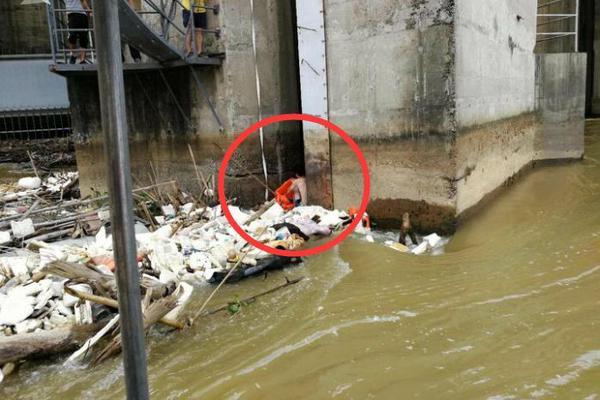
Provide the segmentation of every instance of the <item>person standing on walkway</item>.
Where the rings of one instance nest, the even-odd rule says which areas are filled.
[[[186,29],[185,44],[186,57],[192,55],[193,51],[196,50],[198,56],[203,55],[203,46],[204,30],[207,29],[207,11],[205,7],[205,0],[182,0],[183,9],[182,14],[183,24]],[[195,45],[195,49],[193,48],[192,31],[192,25],[190,22],[190,18],[193,14],[193,21]]]
[[[67,13],[68,26],[69,32],[68,41],[68,45],[71,50],[70,63],[74,65],[77,61],[81,64],[86,63],[86,49],[88,46],[89,24],[89,20],[88,16],[91,12],[91,8],[89,5],[88,0],[64,0]],[[75,49],[79,48],[76,58],[75,53],[76,55]],[[77,47],[77,43],[79,40],[79,47]]]
[[[135,64],[136,63],[140,63],[141,61],[141,55],[140,51],[136,48],[129,44],[129,48],[131,56]],[[128,3],[131,8],[137,12],[140,10],[141,6],[140,1],[130,0],[128,0]]]

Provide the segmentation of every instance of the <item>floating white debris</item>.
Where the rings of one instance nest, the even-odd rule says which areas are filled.
[[[12,240],[10,231],[0,231],[0,245],[6,244],[11,242]]]
[[[174,309],[169,312],[165,317],[172,320],[176,320],[180,313],[183,309],[190,299],[193,292],[193,287],[183,281],[178,287],[174,294],[174,295],[178,296],[177,305]]]
[[[35,232],[33,221],[29,218],[19,221],[11,221],[11,227],[12,233],[15,238],[23,238],[32,234]]]
[[[40,178],[36,177],[25,177],[18,180],[18,187],[23,189],[27,189],[31,190],[36,189],[40,187],[42,182]]]
[[[67,256],[60,247],[56,246],[48,246],[46,247],[42,247],[39,249],[40,259],[40,267],[44,267],[49,263],[53,261],[60,260],[65,260]]]
[[[232,216],[237,223],[241,225],[245,223],[250,217],[251,216],[247,214],[240,210],[239,207],[233,206],[229,206],[229,210],[232,215]]]
[[[34,311],[33,307],[31,303],[35,300],[33,297],[17,295],[11,295],[4,298],[0,298],[0,325],[15,325],[27,319]]]
[[[95,243],[96,247],[102,249],[107,250],[111,250],[112,248],[112,238],[109,236],[107,236],[106,231],[104,226],[102,226],[99,230],[95,237],[96,241]]]
[[[25,276],[29,273],[28,258],[26,257],[6,257],[4,258],[0,258],[0,266],[2,270],[9,271],[12,276],[19,277]]]
[[[428,248],[428,242],[424,241],[422,243],[412,249],[411,248],[411,253],[415,254],[416,255],[420,255],[426,252]]]
[[[434,233],[427,236],[423,237],[423,241],[426,241],[429,245],[432,248],[438,247],[436,246],[441,243],[442,239],[440,236],[435,233]]]
[[[261,217],[261,219],[266,220],[274,220],[279,218],[284,215],[285,211],[283,209],[279,204],[275,202]]]
[[[162,212],[165,217],[167,218],[171,218],[176,216],[176,211],[173,205],[172,204],[168,204],[161,207]]]
[[[194,204],[192,203],[186,203],[180,207],[180,210],[183,214],[188,215],[190,214],[194,207]]]
[[[109,221],[110,219],[110,210],[99,210],[97,213],[98,218],[102,221]]]
[[[76,305],[80,300],[79,298],[71,295],[67,293],[65,293],[62,300],[63,304],[67,307],[72,307]],[[76,284],[74,285],[69,285],[70,288],[79,292],[81,292],[91,294],[92,290],[90,286],[86,284]]]
[[[91,303],[89,301],[85,301],[75,307],[75,323],[79,325],[88,324],[93,323]],[[62,315],[58,315],[57,318],[59,322],[61,322],[69,318]]]
[[[15,331],[17,334],[26,333],[32,332],[42,327],[42,321],[38,319],[28,319],[23,321],[16,324],[15,325]]]

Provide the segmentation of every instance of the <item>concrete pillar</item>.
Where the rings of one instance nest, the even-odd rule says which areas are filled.
[[[593,89],[592,112],[593,115],[600,115],[600,4],[596,4],[595,9],[595,18],[596,22],[594,30],[594,41],[593,39],[594,54],[599,55],[597,60],[595,59],[593,70]]]
[[[557,53],[553,54],[540,54],[536,56],[536,106],[539,115],[540,125],[536,134],[535,148],[536,160],[563,159],[577,159],[583,156],[584,149],[585,105],[587,57],[586,53]]]
[[[296,2],[296,17],[298,56],[298,65],[300,78],[302,111],[306,114],[314,115],[324,119],[329,119],[329,106],[327,58],[323,0],[302,0]],[[306,122],[303,126],[304,134],[304,156],[309,202],[328,208],[333,207],[333,196],[330,151],[330,133],[320,126]]]
[[[308,195],[310,204],[315,204],[320,205],[326,208],[332,208],[334,204],[332,188],[332,176],[330,146],[330,134],[328,130],[324,129],[307,129],[305,125],[304,132],[304,156]]]

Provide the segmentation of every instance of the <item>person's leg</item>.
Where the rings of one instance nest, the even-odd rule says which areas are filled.
[[[77,36],[78,38],[77,32],[69,32],[68,41],[68,46],[71,51],[70,58],[69,62],[74,65],[76,61],[76,58],[74,54],[74,49],[76,48],[77,42]],[[76,24],[75,23],[75,18],[74,18],[76,14],[71,13],[69,14],[68,15],[68,23],[67,25],[69,29],[75,29]]]
[[[198,55],[202,54],[202,47],[204,43],[202,43],[202,41],[204,38],[203,34],[202,29],[196,29],[196,50],[198,53]]]
[[[203,52],[203,31],[200,29],[196,29],[196,34],[195,32],[196,38],[195,37],[196,43],[196,47],[197,55],[201,55]]]
[[[87,15],[78,13],[76,14],[72,14],[74,17],[74,27],[79,30],[75,34],[79,41],[79,45],[81,49],[78,53],[78,60],[80,63],[85,61],[86,53],[84,49],[88,47],[88,31],[85,30],[89,28],[89,23]]]
[[[207,29],[207,12],[201,13],[195,13],[194,16],[195,27],[196,29],[195,33],[196,47],[196,51],[198,55],[202,54],[204,51],[204,30]]]
[[[129,46],[131,56],[136,63],[140,62],[141,60],[141,54],[139,50],[134,47],[130,45]]]
[[[183,24],[186,29],[184,44],[185,55],[188,56],[191,52],[192,54],[192,43],[191,28],[189,25],[190,13],[191,12],[187,10],[183,10],[182,13]]]

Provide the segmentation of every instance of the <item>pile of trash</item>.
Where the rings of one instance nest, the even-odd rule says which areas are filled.
[[[73,214],[66,211],[67,207],[79,202],[70,200],[79,197],[78,178],[78,172],[68,172],[64,173],[52,173],[43,180],[39,177],[26,177],[19,179],[17,183],[12,185],[0,185],[0,243],[1,247],[13,247],[20,246],[31,240],[55,240],[67,236],[75,225],[76,219]],[[63,210],[62,205],[66,206]]]
[[[69,334],[70,343],[82,346],[67,360],[74,363],[86,356],[93,366],[116,353],[120,347],[117,296],[109,211],[105,195],[82,199],[69,199],[65,196],[78,181],[75,173],[50,175],[43,183],[38,177],[19,181],[17,190],[5,191],[3,195],[4,208],[0,214],[0,238],[4,238],[4,254],[0,255],[0,366],[40,355],[39,337],[35,354],[23,352],[16,355],[9,349],[40,335],[47,340],[47,347],[40,353],[49,355],[67,348],[52,348],[55,334]],[[269,270],[301,262],[300,259],[275,256],[251,246],[232,228],[224,215],[220,205],[208,206],[209,198],[197,198],[178,189],[174,181],[135,189],[137,258],[140,271],[145,327],[149,328],[156,323],[181,330],[187,322],[178,320],[196,285],[234,281]],[[330,210],[315,206],[300,206],[286,212],[276,201],[269,201],[256,211],[243,210],[235,206],[229,206],[229,210],[239,225],[256,239],[274,248],[293,250],[301,248],[307,241],[339,232],[352,221],[353,216],[344,211]],[[399,244],[392,233],[373,232],[363,224],[359,224],[354,233],[368,241],[380,243],[399,251],[421,254],[430,251],[435,255],[447,241],[435,234],[424,237],[420,243]],[[76,327],[89,326],[85,336],[75,338]],[[108,338],[108,344],[97,351],[90,349],[103,338]],[[171,186],[169,190],[161,191],[164,186]]]

